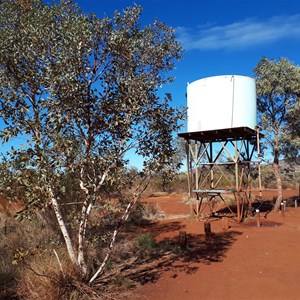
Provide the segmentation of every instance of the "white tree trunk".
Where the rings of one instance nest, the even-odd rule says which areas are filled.
[[[81,218],[79,226],[78,237],[78,254],[77,261],[84,275],[88,274],[87,273],[87,265],[85,259],[84,251],[85,231],[86,233],[87,219],[88,217],[86,211],[87,213],[87,208],[89,204],[89,192],[87,188],[84,185],[83,181],[81,179],[80,184],[80,186],[81,190],[85,192],[86,196],[86,198],[83,204],[81,212]],[[83,172],[83,167],[81,170],[81,175]]]
[[[100,189],[104,182],[106,178],[109,171],[110,167],[108,167],[101,177],[99,182],[94,188],[94,192],[93,196],[90,196],[90,193],[88,189],[84,184],[83,179],[84,168],[82,166],[81,171],[80,189],[86,194],[86,199],[83,204],[81,212],[81,218],[79,226],[78,237],[78,254],[77,261],[81,271],[85,276],[87,273],[87,264],[85,259],[84,246],[86,234],[86,230],[89,217],[93,206],[95,202],[95,196],[98,190]]]
[[[70,260],[71,260],[73,264],[78,266],[75,253],[71,239],[68,231],[63,218],[58,202],[55,196],[51,187],[48,187],[48,190],[51,196],[51,201],[55,215],[59,225],[61,231],[65,241]]]

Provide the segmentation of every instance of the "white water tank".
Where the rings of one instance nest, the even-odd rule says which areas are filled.
[[[188,132],[203,131],[222,129],[241,127],[248,127],[254,130],[257,124],[256,99],[256,88],[254,79],[246,76],[232,75],[226,75],[222,76],[217,76],[201,79],[188,84],[187,89],[187,98]]]

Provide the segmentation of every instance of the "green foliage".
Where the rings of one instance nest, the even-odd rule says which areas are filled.
[[[129,286],[133,283],[131,283],[130,279],[129,279],[125,277],[120,276],[116,276],[114,279],[113,283],[118,287],[122,287],[126,288],[131,287]]]
[[[0,134],[3,143],[15,137],[21,136],[27,140],[25,144],[7,154],[0,185],[2,193],[12,198],[23,198],[27,204],[24,213],[47,207],[51,204],[68,249],[71,260],[86,274],[84,257],[89,217],[97,201],[115,197],[119,203],[128,204],[128,199],[124,192],[130,190],[135,202],[153,174],[166,171],[169,175],[175,170],[173,161],[174,153],[172,134],[179,129],[178,120],[183,117],[183,112],[171,105],[171,95],[158,96],[158,88],[172,82],[174,78],[166,76],[174,67],[175,61],[182,58],[181,45],[175,39],[173,29],[157,21],[142,28],[139,20],[142,8],[138,6],[129,7],[122,13],[115,12],[113,18],[98,19],[95,15],[86,15],[71,1],[48,4],[40,0],[34,0],[26,4],[11,0],[5,0],[0,2],[0,77],[0,115],[5,125]],[[143,170],[137,174],[126,170],[128,163],[124,155],[132,149],[144,159]],[[75,246],[74,240],[78,240],[78,250]]]
[[[293,133],[293,126],[290,125],[291,121],[290,118],[294,109],[299,101],[300,89],[299,85],[300,75],[300,68],[294,65],[286,59],[282,58],[277,62],[273,60],[262,58],[255,69],[258,101],[257,105],[258,109],[259,124],[263,130],[264,135],[265,147],[270,147],[273,157],[273,167],[277,188],[277,199],[273,210],[278,211],[282,200],[282,180],[279,167],[280,158],[283,154],[295,152],[295,145],[291,140]],[[296,153],[300,150],[296,148]]]
[[[144,233],[137,236],[136,241],[137,253],[138,251],[139,255],[143,257],[151,255],[151,253],[155,251],[156,248],[157,250],[157,244],[152,235],[148,233]]]
[[[261,170],[262,184],[264,188],[276,188],[276,179],[274,175],[274,172],[271,165],[262,165],[261,168]]]
[[[95,192],[103,175],[108,168],[110,175],[105,177],[111,186],[121,177],[115,175],[128,163],[123,158],[126,151],[134,147],[137,153],[145,158],[145,170],[159,170],[169,164],[167,158],[172,156],[173,151],[171,133],[178,129],[177,122],[180,111],[170,106],[171,95],[166,95],[165,99],[158,98],[155,93],[160,86],[173,80],[163,75],[174,67],[173,60],[181,57],[180,45],[174,40],[173,30],[165,25],[157,22],[142,29],[138,23],[141,8],[137,6],[127,9],[123,15],[116,13],[113,19],[98,19],[90,15],[84,15],[71,1],[49,6],[37,1],[26,9],[12,1],[3,1],[0,19],[2,26],[1,34],[0,67],[2,77],[0,94],[1,116],[7,125],[2,131],[2,142],[20,134],[25,134],[28,139],[26,149],[13,150],[11,160],[22,162],[13,167],[23,174],[26,170],[39,168],[44,173],[39,188],[46,185],[44,181],[65,190],[61,183],[59,176],[63,176],[63,168],[67,168],[83,181],[89,192]]]
[[[287,111],[287,121],[284,128],[285,132],[285,136],[283,138],[284,142],[283,151],[285,156],[291,163],[295,163],[295,161],[299,160],[300,156],[300,100],[300,92],[297,96],[297,100],[295,104],[295,105],[290,106]]]
[[[300,88],[299,84],[300,76],[300,68],[284,58],[282,58],[278,61],[262,58],[255,69],[258,101],[257,104],[259,120],[259,124],[263,130],[267,144],[271,148],[275,159],[278,161],[279,157],[283,154],[283,150],[287,145],[293,143],[290,135],[295,135],[296,131],[295,126],[299,120],[299,114],[295,114],[299,107],[299,102]],[[298,132],[298,137],[299,139],[299,130]]]

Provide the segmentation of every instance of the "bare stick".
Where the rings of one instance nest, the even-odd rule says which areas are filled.
[[[55,255],[58,262],[59,267],[62,274],[65,279],[65,274],[64,274],[61,262],[57,253],[55,249],[53,249],[53,251]]]

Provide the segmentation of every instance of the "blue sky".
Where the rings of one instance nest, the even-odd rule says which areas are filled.
[[[98,17],[111,16],[115,10],[121,11],[125,8],[135,3],[143,7],[141,19],[141,24],[149,24],[156,18],[175,29],[176,37],[181,43],[185,51],[184,58],[176,64],[176,69],[173,73],[175,81],[165,89],[172,94],[175,105],[185,105],[186,101],[185,96],[187,83],[206,77],[224,74],[253,76],[253,70],[263,55],[270,59],[289,58],[295,65],[300,65],[300,0],[213,0],[111,0],[81,0],[77,3],[83,10],[96,13]]]
[[[115,10],[121,11],[135,3],[144,7],[140,21],[144,25],[152,23],[156,18],[175,29],[176,37],[182,44],[185,51],[184,58],[176,64],[176,70],[171,74],[175,77],[175,81],[163,89],[173,95],[173,105],[187,105],[185,96],[187,83],[206,77],[218,75],[238,75],[253,76],[253,70],[263,55],[270,59],[288,58],[295,64],[300,66],[300,0],[197,0],[81,0],[77,0],[79,5],[85,12],[94,12],[100,18],[107,16],[112,17]],[[4,149],[10,147],[8,143]]]
[[[174,105],[181,105],[186,106],[186,100],[185,96],[187,83],[206,77],[218,75],[235,75],[254,76],[253,70],[263,56],[277,60],[282,57],[287,58],[295,64],[300,66],[300,0],[184,0],[81,0],[77,3],[84,11],[96,13],[98,17],[111,16],[115,10],[121,11],[125,8],[135,3],[143,7],[142,15],[140,20],[142,24],[152,23],[156,18],[175,29],[176,37],[182,44],[185,51],[184,58],[176,64],[176,70],[172,73],[176,80],[164,89],[172,94]],[[140,161],[135,158],[135,162],[138,166]]]

